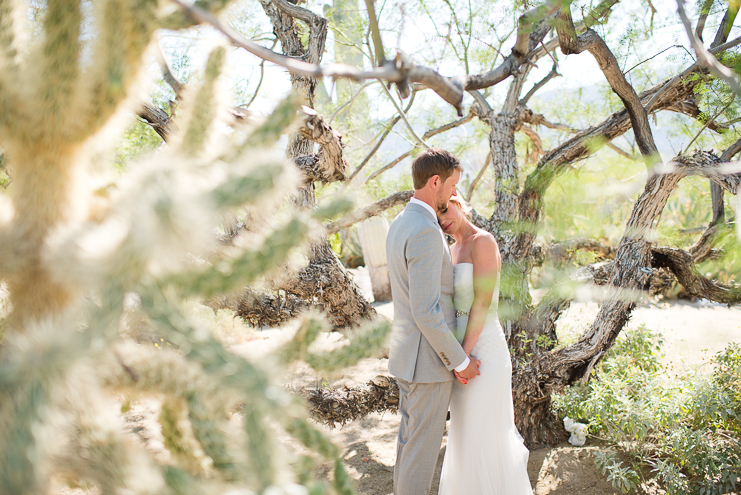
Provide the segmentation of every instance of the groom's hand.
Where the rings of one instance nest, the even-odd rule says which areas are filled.
[[[470,362],[467,368],[459,373],[459,376],[465,380],[470,380],[480,374],[479,369],[480,361],[472,356],[470,358]]]

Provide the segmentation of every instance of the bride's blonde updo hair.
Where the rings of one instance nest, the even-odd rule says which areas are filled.
[[[449,199],[449,202],[457,206],[463,213],[466,218],[470,220],[472,219],[472,209],[471,207],[460,194],[456,194]]]

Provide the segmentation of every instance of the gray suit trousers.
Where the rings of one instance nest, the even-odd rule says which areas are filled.
[[[431,383],[415,383],[396,378],[399,386],[401,422],[398,435],[397,458],[394,473],[394,495],[429,495],[442,439],[454,381]]]

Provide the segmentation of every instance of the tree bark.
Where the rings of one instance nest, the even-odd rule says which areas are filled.
[[[336,327],[353,326],[376,315],[375,310],[363,297],[358,288],[333,252],[325,237],[311,244],[308,266],[283,282],[279,288],[325,310],[332,324]],[[308,10],[283,0],[261,0],[261,4],[272,23],[274,30],[280,41],[284,55],[317,64],[321,61],[327,34],[327,21]],[[317,119],[315,114],[308,117],[304,130],[291,137],[286,154],[292,158],[314,155],[312,138],[324,144],[316,166],[323,181],[346,180],[346,163],[343,156],[340,136]],[[313,108],[317,80],[311,77],[291,74],[292,87],[302,98],[306,106]],[[294,205],[300,209],[316,208],[316,196],[313,182],[300,188],[293,198]],[[310,33],[308,45],[304,47],[295,26],[294,17],[309,25]]]

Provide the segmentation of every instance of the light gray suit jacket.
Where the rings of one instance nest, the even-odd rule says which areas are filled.
[[[453,304],[454,280],[452,260],[437,223],[426,209],[419,205],[409,204],[392,222],[387,239],[386,246],[394,309],[394,317],[389,354],[389,370],[392,375],[410,382],[427,383],[445,382],[455,379],[452,370],[464,362],[466,355],[454,335],[456,318]]]

